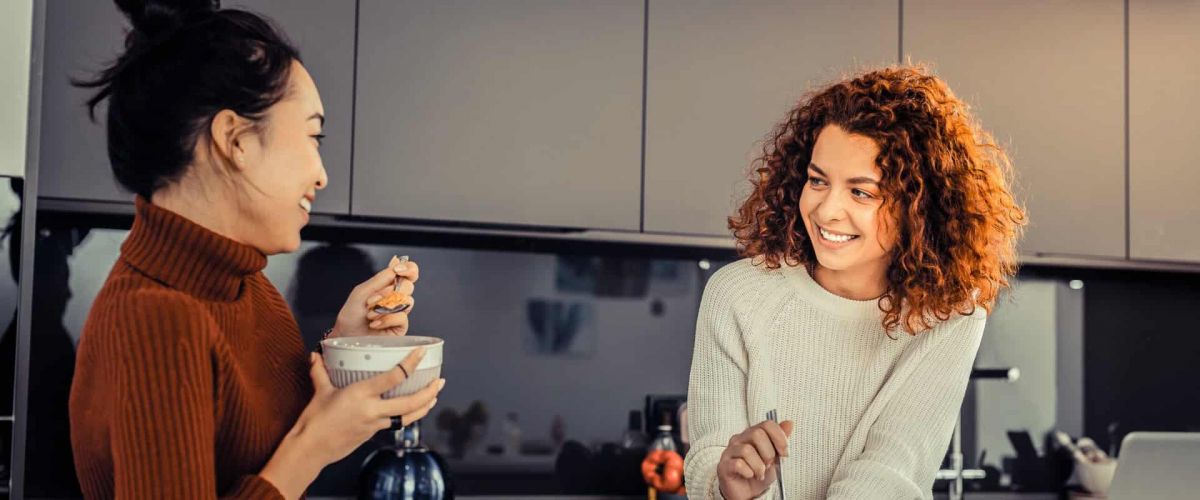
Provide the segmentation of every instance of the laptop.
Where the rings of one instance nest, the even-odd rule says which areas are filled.
[[[1200,499],[1200,433],[1131,432],[1122,442],[1118,464],[1108,495],[1108,500],[1165,499]]]

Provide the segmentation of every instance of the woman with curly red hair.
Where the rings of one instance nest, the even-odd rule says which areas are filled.
[[[930,498],[935,472],[944,457],[989,311],[1017,268],[1015,245],[1026,217],[1009,190],[1010,162],[944,82],[921,67],[902,66],[874,71],[824,87],[804,98],[775,130],[754,170],[753,190],[729,222],[743,259],[719,270],[708,283],[700,309],[688,399],[691,448],[685,464],[689,491],[703,498],[743,499],[778,496],[777,476],[781,471],[789,498]],[[764,419],[769,410],[778,410],[779,424]]]

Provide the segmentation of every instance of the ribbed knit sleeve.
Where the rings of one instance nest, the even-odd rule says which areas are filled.
[[[113,323],[120,326],[124,338],[110,350],[115,384],[113,408],[109,423],[113,465],[113,491],[116,498],[200,499],[204,498],[283,499],[274,487],[257,475],[242,476],[228,491],[217,492],[215,438],[216,364],[212,348],[217,332],[216,324],[191,297],[172,291],[145,290],[137,292],[113,312]]]
[[[750,326],[744,323],[745,315],[734,314],[734,310],[751,305],[756,297],[754,276],[726,266],[713,275],[705,289],[698,315],[688,394],[688,424],[691,449],[685,458],[685,475],[690,498],[723,499],[717,479],[717,464],[731,436],[740,433],[750,425],[747,414],[748,356],[744,341],[744,330]]]

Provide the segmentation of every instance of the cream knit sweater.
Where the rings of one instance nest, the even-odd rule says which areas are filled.
[[[881,327],[882,315],[875,300],[855,301],[836,296],[817,284],[802,266],[768,270],[745,259],[721,268],[708,282],[699,312],[688,396],[689,453],[686,458],[686,482],[690,498],[721,498],[716,475],[718,461],[730,438],[764,419],[768,410],[777,408],[780,420],[794,420],[795,427],[782,468],[788,500],[811,499],[930,499],[934,476],[945,455],[984,327],[986,313],[980,307],[973,316],[956,316],[915,337],[899,332],[890,340]],[[772,486],[761,498],[778,498],[777,486]]]

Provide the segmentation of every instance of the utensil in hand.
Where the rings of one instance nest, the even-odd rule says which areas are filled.
[[[386,315],[405,311],[410,307],[410,303],[403,303],[391,308],[382,306],[377,304],[373,309],[375,313]],[[398,274],[394,279],[392,294],[398,293],[401,285],[401,278]],[[395,262],[389,265],[393,267],[409,262],[409,257],[406,255],[401,257]],[[380,301],[386,300],[386,297]]]
[[[778,458],[779,464],[778,462],[777,478],[779,489],[779,500],[786,500],[786,496],[784,488],[782,473],[782,455]],[[778,423],[776,410],[772,409],[767,412],[766,417],[770,421]]]

